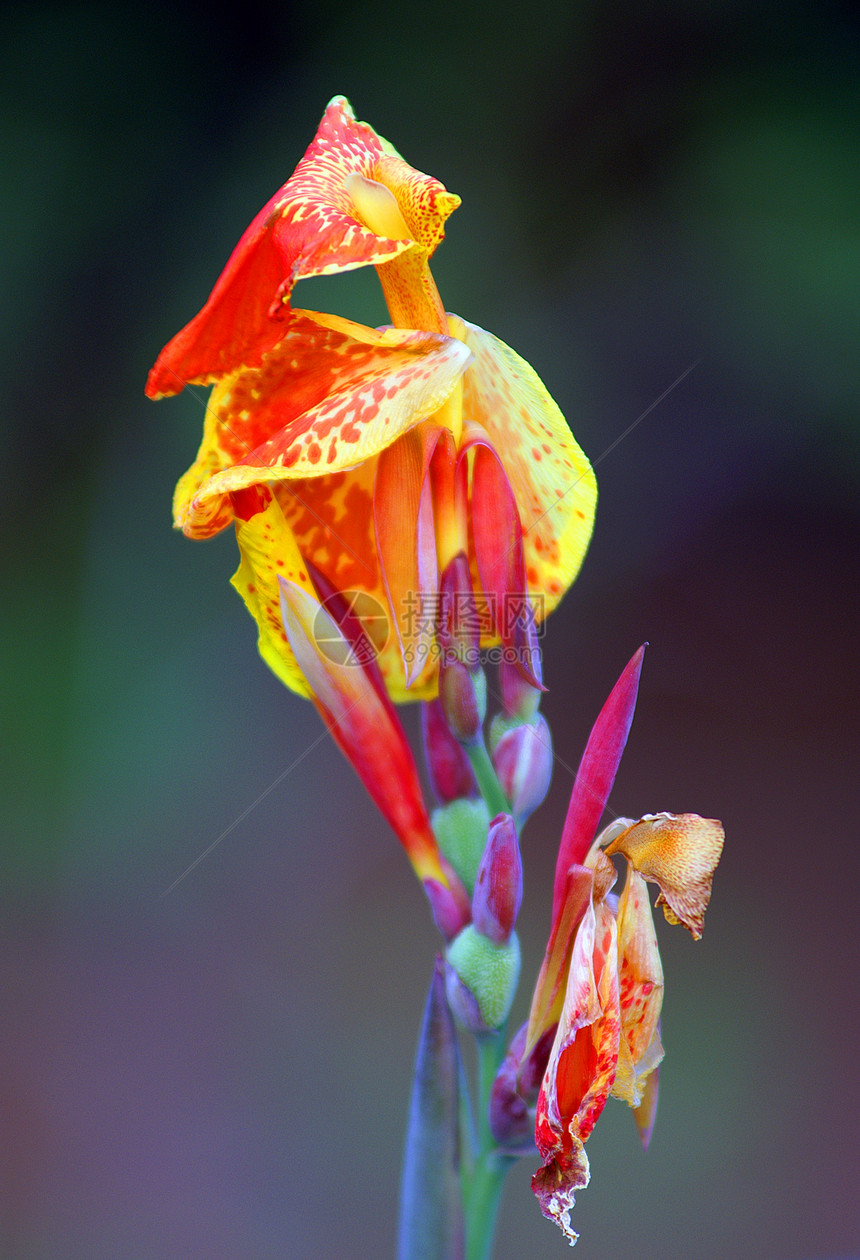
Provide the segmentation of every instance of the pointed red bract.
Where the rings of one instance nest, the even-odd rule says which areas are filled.
[[[434,879],[446,886],[451,882],[443,866],[423,801],[415,765],[406,737],[389,701],[380,695],[372,679],[354,658],[352,646],[329,613],[301,587],[281,579],[281,607],[284,626],[292,651],[311,689],[313,700],[335,741],[348,758],[376,804],[398,836],[421,880]]]
[[[569,803],[556,865],[553,898],[553,922],[560,911],[568,869],[574,864],[583,862],[592,843],[615,778],[634,714],[645,644],[634,655],[624,670],[595,722],[579,767]]]

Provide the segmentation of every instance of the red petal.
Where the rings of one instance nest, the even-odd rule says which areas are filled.
[[[151,398],[178,392],[189,382],[208,383],[243,366],[258,366],[264,353],[282,337],[288,308],[283,305],[297,279],[385,261],[412,247],[412,242],[386,240],[369,231],[359,219],[344,181],[352,171],[370,177],[384,152],[382,142],[368,125],[356,121],[346,100],[337,97],[328,107],[313,141],[292,177],[270,199],[243,234],[202,310],[165,346],[149,376],[146,391]]]
[[[497,633],[510,654],[511,661],[536,688],[543,689],[531,665],[533,614],[525,578],[522,531],[516,499],[499,456],[488,442],[472,441],[463,449],[474,449],[471,496],[474,549],[481,586],[488,600]]]
[[[281,608],[285,630],[298,665],[312,690],[312,697],[335,741],[348,758],[376,804],[394,830],[406,850],[419,877],[449,886],[423,800],[417,772],[406,737],[391,705],[378,692],[371,678],[357,663],[337,664],[337,660],[350,660],[349,645],[345,639],[342,653],[332,649],[342,635],[335,621],[312,595],[293,583],[281,580]]]

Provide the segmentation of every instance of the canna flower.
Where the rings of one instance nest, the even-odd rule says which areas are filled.
[[[500,641],[517,653],[528,639],[531,616],[542,617],[556,606],[578,571],[591,534],[596,494],[593,472],[552,399],[530,366],[489,333],[445,312],[428,265],[459,199],[436,180],[413,169],[340,98],[333,99],[299,168],[247,228],[201,312],[165,346],[150,374],[146,393],[155,398],[178,392],[188,383],[214,385],[196,462],[177,484],[174,523],[190,537],[206,538],[235,523],[242,562],[233,580],[258,624],[260,653],[286,684],[304,695],[309,690],[281,621],[277,577],[285,576],[310,592],[309,565],[335,590],[346,591],[369,632],[389,695],[398,700],[433,696],[438,684],[433,608],[440,574],[459,551],[466,554],[477,595],[483,598],[482,645]],[[393,325],[379,329],[292,306],[292,291],[298,280],[375,265]]]
[[[525,1030],[513,1044],[494,1091],[496,1137],[510,1145],[522,1144],[527,1107],[527,1084],[542,1077],[536,1103],[534,1138],[543,1163],[531,1181],[543,1214],[557,1223],[572,1244],[577,1240],[569,1221],[576,1191],[588,1185],[590,1173],[584,1145],[610,1094],[627,1102],[634,1110],[641,1138],[647,1147],[656,1111],[658,1066],[663,1056],[659,1028],[664,979],[645,881],[657,882],[667,921],[684,924],[696,940],[700,937],[714,869],[721,853],[724,833],[720,823],[691,814],[648,814],[637,821],[619,820],[593,839],[623,752],[633,715],[644,649],[640,649],[625,669],[594,725],[576,778],[559,850],[551,931]],[[611,892],[616,879],[613,855],[627,859],[626,882],[619,898]]]

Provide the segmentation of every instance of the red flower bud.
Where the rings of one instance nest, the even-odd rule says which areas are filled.
[[[422,738],[428,775],[434,792],[443,805],[455,799],[473,795],[476,789],[471,765],[461,743],[452,735],[438,700],[434,700],[421,705]]]
[[[513,930],[522,900],[523,880],[522,866],[516,829],[510,815],[500,814],[491,822],[486,846],[477,874],[472,900],[472,920],[477,931],[497,945],[505,944]]]
[[[480,621],[473,590],[468,560],[464,552],[458,552],[446,566],[440,580],[437,628],[437,639],[443,665],[453,660],[459,661],[473,670],[479,666]]]
[[[534,723],[520,725],[503,733],[493,752],[493,761],[502,789],[510,803],[514,818],[519,826],[543,802],[550,784],[553,760],[552,743],[549,728],[544,718],[538,715]]]
[[[481,737],[486,708],[486,680],[482,669],[470,669],[456,658],[440,665],[439,682],[439,701],[450,731],[461,744],[468,745],[474,743]]]

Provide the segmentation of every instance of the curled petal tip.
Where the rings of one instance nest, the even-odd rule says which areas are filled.
[[[674,924],[683,923],[696,940],[702,936],[704,916],[710,897],[713,873],[720,858],[724,841],[724,829],[719,821],[690,814],[661,813],[645,816],[614,839],[605,851],[608,857],[620,852],[646,879],[658,884],[660,891],[657,904],[663,907],[666,920]]]

